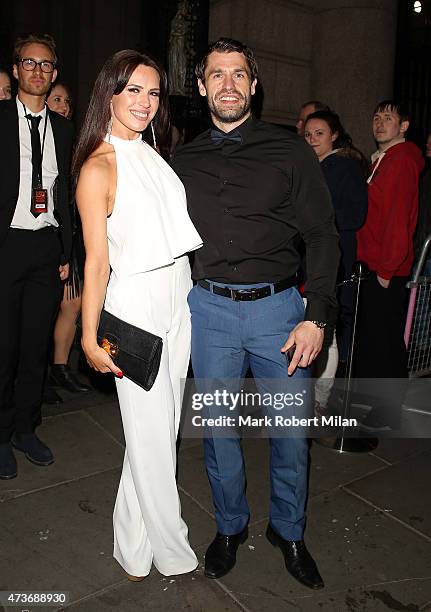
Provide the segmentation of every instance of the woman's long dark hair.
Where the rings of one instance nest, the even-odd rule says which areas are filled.
[[[157,143],[161,148],[165,144],[169,130],[168,83],[166,73],[156,60],[147,55],[134,50],[127,49],[117,52],[105,62],[96,80],[88,107],[78,140],[72,162],[72,175],[76,181],[83,164],[102,142],[106,135],[111,117],[110,103],[113,95],[118,95],[124,90],[134,71],[141,64],[155,69],[160,76],[160,88],[159,107],[153,122]],[[145,134],[143,138],[153,145],[151,138]]]
[[[344,128],[341,122],[338,114],[332,111],[321,111],[317,111],[307,116],[305,124],[305,128],[309,120],[314,119],[318,119],[326,122],[330,130],[331,134],[338,134],[333,144],[333,149],[339,149],[338,154],[356,159],[361,165],[365,175],[368,176],[368,163],[361,151],[354,146],[351,137]]]

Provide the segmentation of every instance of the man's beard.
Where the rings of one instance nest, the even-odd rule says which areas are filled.
[[[208,104],[211,114],[218,120],[223,123],[234,123],[246,116],[250,109],[251,103],[251,93],[245,96],[236,91],[228,93],[234,93],[240,100],[239,104],[232,108],[223,108],[218,107],[213,99],[208,99]],[[225,93],[221,93],[217,97],[227,94]]]
[[[38,96],[42,96],[47,94],[51,86],[51,82],[45,82],[39,86],[33,84],[28,82],[21,82],[19,85],[21,90],[30,95]]]

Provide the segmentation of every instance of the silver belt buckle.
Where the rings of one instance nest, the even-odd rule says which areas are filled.
[[[258,289],[256,288],[249,289],[231,289],[231,296],[233,300],[238,301],[252,301],[257,299],[257,295]]]

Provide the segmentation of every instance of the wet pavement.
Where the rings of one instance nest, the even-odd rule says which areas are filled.
[[[0,481],[0,516],[1,522],[0,591],[68,591],[71,603],[63,607],[18,606],[10,610],[68,610],[87,612],[154,612],[303,611],[360,612],[393,610],[410,612],[431,610],[431,438],[418,438],[407,440],[385,439],[369,454],[340,454],[315,443],[311,447],[310,489],[306,541],[327,584],[324,590],[313,592],[293,580],[285,569],[280,551],[272,547],[265,538],[269,500],[267,439],[246,439],[243,444],[248,478],[248,498],[251,510],[250,536],[246,543],[239,548],[236,567],[220,581],[204,578],[202,565],[205,550],[215,533],[211,495],[204,468],[201,440],[183,440],[180,445],[178,479],[184,517],[189,527],[190,540],[199,558],[200,566],[196,572],[184,576],[165,578],[154,569],[141,583],[130,583],[112,556],[112,512],[122,465],[124,445],[117,400],[113,393],[92,392],[75,396],[62,391],[64,405],[44,407],[44,421],[37,433],[54,451],[55,463],[47,468],[37,467],[17,453],[19,475],[12,481]]]

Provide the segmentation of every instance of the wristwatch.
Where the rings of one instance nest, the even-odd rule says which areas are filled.
[[[313,320],[314,321],[309,321],[314,324],[315,324],[318,328],[323,330],[326,327],[327,323],[325,322]]]

